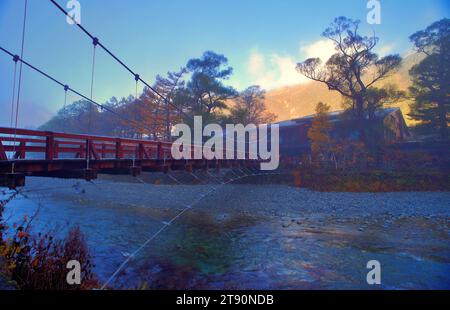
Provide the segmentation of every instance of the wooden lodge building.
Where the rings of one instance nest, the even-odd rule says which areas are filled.
[[[283,157],[296,157],[310,152],[310,148],[311,142],[308,137],[308,131],[312,124],[315,115],[305,117],[277,123],[280,131],[280,155]],[[377,111],[371,125],[374,130],[376,130],[378,139],[384,139],[384,143],[391,143],[404,142],[410,139],[411,136],[400,108],[385,108]],[[359,135],[355,125],[355,119],[342,111],[329,113],[329,121],[334,125],[331,134],[332,138],[336,140],[357,140]]]

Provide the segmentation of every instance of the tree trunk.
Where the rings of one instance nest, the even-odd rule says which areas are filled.
[[[166,129],[166,140],[169,141],[171,140],[171,136],[170,119],[170,108],[168,102],[166,105],[166,126],[165,131]]]
[[[356,97],[356,112],[357,124],[357,128],[359,135],[359,137],[360,141],[365,142],[366,140],[365,130],[364,125],[364,101],[362,97],[358,97],[357,99]]]

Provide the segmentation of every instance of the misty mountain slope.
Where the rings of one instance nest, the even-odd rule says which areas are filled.
[[[269,111],[278,115],[278,121],[281,121],[310,115],[315,113],[315,107],[318,102],[321,101],[330,105],[332,111],[342,110],[342,99],[339,93],[335,91],[329,91],[326,85],[322,83],[312,81],[308,83],[276,89],[267,92],[266,97],[266,104]],[[401,68],[395,73],[376,85],[379,87],[389,84],[394,84],[401,90],[407,90],[411,83],[409,75],[409,70],[423,59],[421,55],[414,53],[404,58]],[[394,107],[400,107],[406,119],[409,112],[409,99],[392,105]],[[407,120],[410,124],[412,122]]]

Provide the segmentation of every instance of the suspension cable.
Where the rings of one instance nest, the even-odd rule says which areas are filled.
[[[141,125],[137,123],[123,115],[106,106],[96,102],[80,92],[68,86],[68,91],[69,91],[78,96],[101,108],[132,124],[133,127],[137,128],[144,129],[150,132],[151,129]],[[0,45],[0,50],[6,54],[12,57],[17,57],[19,61],[31,69],[37,72],[62,87],[65,87],[66,85],[52,76],[45,72],[39,69],[23,59],[4,48]]]
[[[96,47],[98,44],[98,39],[94,38],[92,44],[93,42],[93,55],[92,59],[91,76],[91,81],[90,96],[91,102],[93,99],[94,84],[95,72],[96,49]],[[92,120],[93,106],[92,101],[89,105],[88,126],[88,134],[91,134],[92,128]],[[86,147],[86,169],[89,169],[90,165],[91,150],[90,149],[90,141],[88,141]]]
[[[137,73],[135,76],[135,100],[138,100],[138,84],[140,77]]]
[[[93,55],[92,59],[91,76],[90,99],[93,100],[94,83],[95,73],[96,53],[96,47],[98,43],[98,39],[96,38],[94,38],[92,44],[93,42]],[[89,117],[88,132],[90,132],[92,128],[91,129],[92,123],[92,102],[90,105]]]
[[[17,63],[19,59],[19,57],[20,56],[16,55],[13,57],[14,65],[13,84],[12,96],[11,107],[10,127],[11,129],[13,126],[14,119],[15,101],[16,84],[17,76]]]
[[[11,106],[10,127],[11,128],[13,128],[14,117],[15,105],[15,94],[16,90],[17,70],[17,63],[19,59],[19,55],[14,55],[13,59],[14,63],[13,85],[12,97]],[[15,152],[11,152],[9,155],[10,160],[14,160]],[[14,164],[12,164],[11,167],[11,172],[14,173]],[[15,135],[13,144],[15,145]],[[9,136],[12,137],[12,135]]]
[[[13,155],[15,158],[16,148],[16,142],[18,122],[19,108],[20,98],[22,83],[22,75],[23,63],[21,62],[19,66],[19,75],[18,82],[17,99],[16,104],[15,121],[14,130],[13,151]],[[22,32],[21,47],[21,51],[20,58],[23,58],[24,52],[25,42],[26,26],[27,16],[28,0],[25,0],[24,6],[23,21]],[[14,166],[15,168],[14,162],[11,166],[11,173],[14,173]]]
[[[66,133],[66,130],[67,124],[66,124],[68,120],[67,113],[67,98],[69,87],[70,86],[66,85],[64,87],[64,98],[63,115],[63,132]]]
[[[139,76],[137,73],[135,76],[135,96],[134,105],[133,110],[134,108],[134,117],[135,121],[139,121],[137,119],[138,111],[139,113],[138,108],[139,103],[138,100],[138,88]],[[134,154],[133,157],[133,168],[135,165],[135,158],[136,154]],[[151,134],[150,132],[149,134]],[[139,138],[139,135],[138,136]]]
[[[192,117],[183,111],[183,109],[174,104],[158,91],[148,83],[140,77],[139,77],[139,81],[143,83],[146,86],[159,97],[167,103],[171,105],[181,113],[188,118],[192,119]],[[80,29],[89,37],[93,40],[97,37],[93,35],[85,28],[75,20],[74,16],[72,16],[61,6],[54,0],[49,0],[66,16],[73,20],[75,25]],[[134,76],[139,76],[135,72],[106,47],[100,42],[97,44],[108,54],[130,73]]]
[[[144,80],[120,59],[106,47],[93,35],[84,27],[76,21],[76,19],[72,16],[62,7],[54,0],[49,1],[56,6],[64,15],[74,21],[74,24],[83,32],[89,37],[93,40],[97,40],[100,47],[123,67],[131,74],[135,77],[138,76],[140,81],[159,97],[168,105],[171,105],[183,115],[189,119],[193,121],[194,117],[188,114],[181,108],[172,102],[165,96],[163,95],[156,89]],[[225,137],[226,140],[229,140],[229,137]]]
[[[22,61],[19,66],[19,72],[18,89],[16,106],[15,125],[15,129],[17,129],[18,121],[19,107],[21,90],[22,82],[22,72],[23,66]],[[22,32],[21,51],[20,58],[23,58],[24,53],[25,41],[26,26],[27,14],[28,0],[25,0],[24,10],[23,25]]]
[[[192,119],[192,116],[187,114],[179,107],[162,95],[159,91],[155,89],[144,80],[108,49],[95,37],[91,34],[82,26],[78,23],[75,23],[79,28],[93,40],[94,48],[93,65],[93,69],[95,65],[95,47],[98,45],[106,52],[118,62],[138,80],[150,89],[168,105],[172,105],[175,109],[179,111],[184,115]],[[125,118],[102,105],[95,102],[92,97],[93,93],[94,69],[92,70],[91,89],[91,98],[87,98],[87,97],[71,89],[70,90],[78,95],[83,98],[105,110],[113,113],[119,116],[124,119]],[[20,94],[22,64],[26,63],[22,60],[23,56],[23,52],[25,35],[26,11],[27,5],[27,0],[25,0],[24,26],[22,36],[23,37],[22,44],[22,52],[19,76],[19,89],[18,93]],[[63,8],[54,0],[50,0],[60,11],[73,20],[74,20],[74,17],[69,15],[67,11]],[[17,99],[16,114],[16,129],[17,127],[18,112],[19,104],[19,95]],[[59,84],[62,84],[46,74],[43,74]],[[28,66],[34,69],[42,74],[43,72],[34,68],[28,64]],[[129,119],[126,119],[129,122],[138,123]],[[146,128],[150,134],[153,130]],[[91,112],[89,118],[89,123],[91,122]],[[144,128],[140,123],[138,128]],[[230,138],[226,137],[227,141]],[[89,124],[89,128],[92,125]],[[3,48],[1,49],[6,52]]]

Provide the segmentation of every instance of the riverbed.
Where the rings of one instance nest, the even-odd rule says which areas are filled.
[[[95,271],[102,283],[137,249],[163,227],[168,226],[132,258],[108,287],[119,289],[141,288],[156,289],[450,289],[450,192],[420,193],[319,193],[283,184],[219,184],[215,178],[193,185],[168,184],[171,182],[147,182],[145,175],[138,179],[104,177],[92,182],[31,177],[27,179],[27,185],[17,199],[7,205],[4,216],[11,225],[25,215],[32,216],[39,210],[33,222],[33,232],[50,232],[61,237],[72,227],[79,225],[85,236],[95,264]],[[368,286],[366,263],[371,260],[379,260],[382,271],[382,285]],[[183,214],[168,225],[170,220],[184,210]]]

